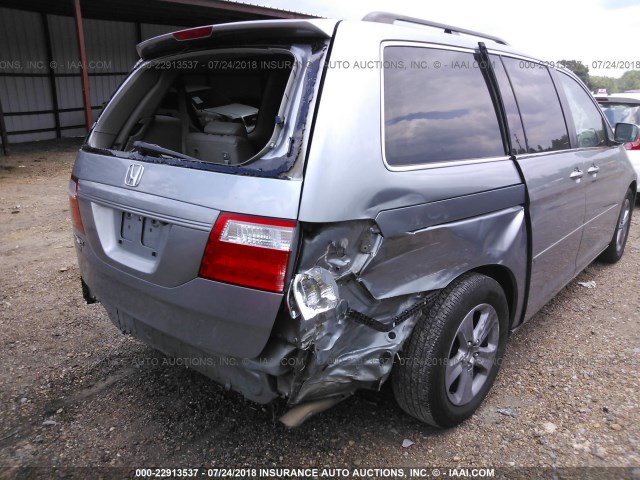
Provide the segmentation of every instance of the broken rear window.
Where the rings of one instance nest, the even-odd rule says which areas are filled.
[[[220,50],[153,60],[139,65],[113,98],[98,121],[87,143],[87,148],[108,151],[112,154],[136,159],[211,170],[274,176],[289,169],[295,160],[294,143],[300,144],[309,101],[296,102],[300,97],[311,95],[320,61],[303,48],[296,48],[298,55],[284,48],[252,48]]]

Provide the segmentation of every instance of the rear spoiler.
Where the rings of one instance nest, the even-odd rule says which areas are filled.
[[[143,61],[171,54],[204,49],[214,44],[218,46],[232,41],[237,45],[239,37],[243,42],[252,41],[264,41],[291,38],[299,39],[330,38],[331,39],[337,20],[267,20],[229,23],[199,27],[166,34],[143,41],[137,45],[137,53]]]

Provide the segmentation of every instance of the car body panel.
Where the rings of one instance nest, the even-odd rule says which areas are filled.
[[[525,286],[528,265],[526,256],[527,238],[524,208],[514,201],[515,206],[488,213],[425,228],[400,236],[385,238],[376,257],[360,275],[360,281],[374,298],[381,299],[445,288],[454,279],[465,272],[489,265],[502,266],[512,275],[516,285]],[[514,318],[520,319],[524,288],[518,288],[517,300],[514,304]]]
[[[99,259],[86,244],[80,256],[80,270],[83,278],[97,298],[112,313],[117,310],[129,315],[143,324],[149,325],[180,342],[196,347],[205,353],[214,353],[242,358],[253,358],[258,356],[268,341],[276,315],[282,300],[281,294],[258,291],[198,278],[174,287],[162,287],[126,272]],[[119,319],[111,318],[116,324]]]
[[[199,222],[207,222],[202,216],[202,208],[282,218],[296,219],[302,182],[294,180],[284,181],[277,179],[235,175],[195,170],[145,162],[143,175],[138,187],[130,187],[124,184],[128,166],[142,162],[123,158],[103,155],[81,151],[73,173],[77,178],[125,189],[135,196],[138,192],[178,201],[194,206],[193,212],[201,212],[195,219]],[[189,216],[186,208],[179,216]],[[209,221],[212,225],[216,216],[210,216]]]
[[[582,236],[585,214],[585,192],[582,185],[569,177],[573,172],[584,167],[572,152],[562,151],[542,155],[524,156],[517,159],[527,185],[531,226],[531,247],[532,255],[531,276],[527,309],[527,317],[531,316],[568,282],[572,279],[576,272],[576,259]]]
[[[586,214],[584,231],[577,257],[577,270],[581,271],[600,253],[605,249],[611,240],[612,232],[616,225],[624,193],[629,186],[629,179],[633,174],[629,168],[629,163],[621,161],[625,154],[624,147],[620,145],[604,148],[588,149],[576,152],[576,156],[583,159],[586,174],[584,181],[586,200]]]

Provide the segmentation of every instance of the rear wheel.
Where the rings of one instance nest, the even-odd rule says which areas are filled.
[[[393,372],[392,379],[395,398],[402,409],[419,420],[438,427],[450,427],[460,423],[472,415],[480,405],[494,382],[505,350],[508,331],[508,306],[502,287],[494,280],[481,274],[471,273],[462,276],[441,292],[433,307],[418,321]]]
[[[609,263],[615,263],[621,259],[623,255],[630,227],[633,209],[634,200],[635,200],[633,191],[629,189],[623,201],[619,216],[613,236],[607,248],[597,259]]]

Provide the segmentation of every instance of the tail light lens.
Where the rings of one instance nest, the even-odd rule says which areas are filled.
[[[79,208],[78,199],[78,189],[79,183],[78,178],[72,175],[69,184],[69,195],[70,209],[73,227],[80,232],[84,233],[84,228],[81,217]]]
[[[294,221],[221,213],[218,218],[210,234],[200,268],[200,277],[246,287],[259,289],[279,293],[283,292],[287,266],[292,246],[293,237],[296,224]]]
[[[624,144],[624,148],[627,150],[640,150],[640,139],[635,142],[631,142],[627,143]]]

